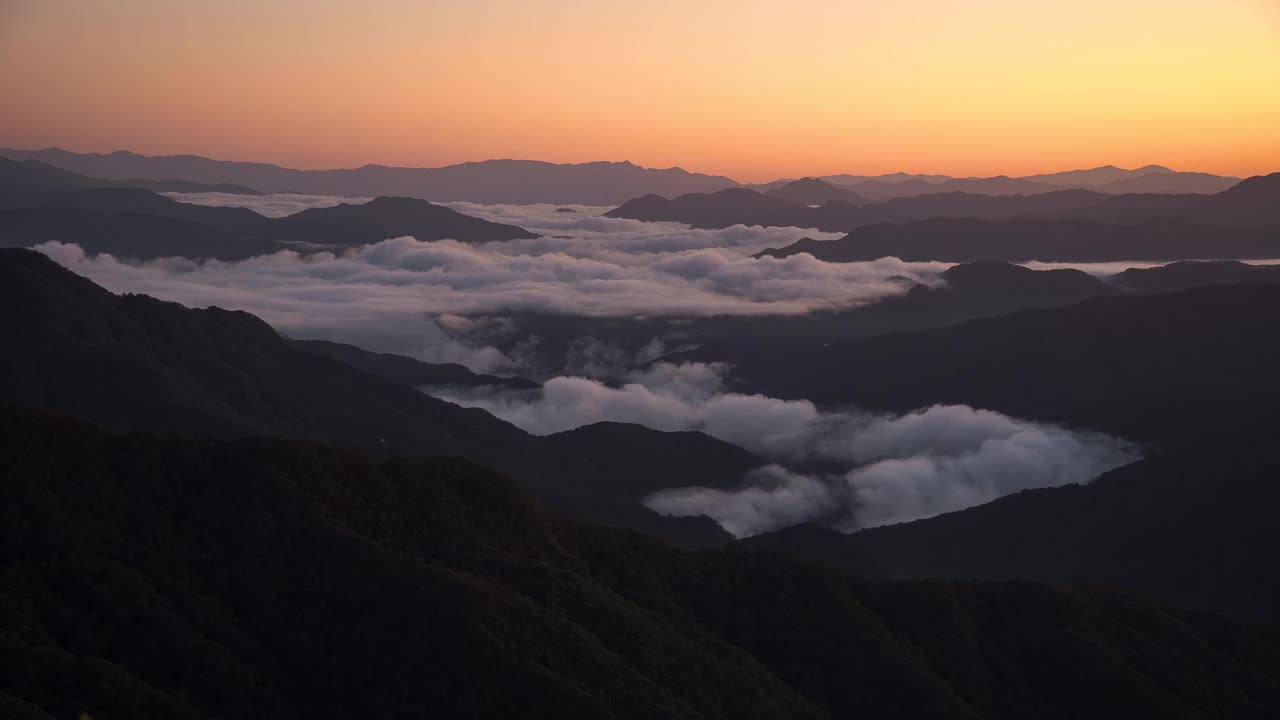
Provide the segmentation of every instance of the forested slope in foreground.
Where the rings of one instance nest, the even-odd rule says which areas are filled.
[[[969,718],[1274,717],[1280,712],[1280,638],[1274,632],[1212,616],[1171,612],[1119,593],[1051,590],[1036,585],[867,582],[778,558],[735,550],[682,552],[629,533],[564,522],[527,497],[516,483],[460,460],[405,460],[377,466],[355,451],[281,439],[202,440],[140,435],[113,437],[86,423],[9,410],[0,413],[2,588],[0,712],[17,717],[287,718],[460,717],[738,718],[777,717]]]

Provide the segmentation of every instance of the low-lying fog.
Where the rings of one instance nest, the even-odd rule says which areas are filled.
[[[717,231],[602,217],[605,207],[512,206],[448,203],[459,212],[524,227],[544,236],[538,239],[476,245],[397,238],[346,252],[302,256],[288,251],[237,262],[168,259],[128,263],[109,256],[88,257],[76,246],[48,243],[39,250],[113,291],[143,293],[197,307],[212,305],[252,312],[293,337],[330,339],[427,360],[461,362],[475,370],[530,374],[546,381],[541,392],[509,394],[426,389],[445,399],[488,411],[538,435],[605,420],[639,423],[659,430],[699,430],[757,453],[765,463],[733,489],[689,488],[658,493],[645,501],[653,510],[670,515],[709,515],[736,536],[746,536],[809,520],[846,530],[916,519],[973,506],[1022,489],[1082,482],[1137,458],[1135,449],[1115,438],[1024,421],[964,406],[937,406],[901,416],[873,415],[853,409],[825,410],[806,400],[784,400],[727,391],[724,365],[650,363],[671,348],[656,336],[638,351],[606,347],[585,336],[575,366],[534,373],[524,353],[483,344],[476,329],[500,327],[519,333],[507,316],[547,313],[596,318],[788,315],[867,304],[904,291],[913,282],[936,284],[948,263],[909,263],[890,258],[866,263],[826,263],[807,256],[754,259],[753,253],[807,236],[833,240],[838,235],[797,228],[733,227]],[[251,196],[204,193],[169,195],[185,202],[245,206],[272,217],[361,199],[286,194]],[[1102,275],[1135,265],[1081,266]]]

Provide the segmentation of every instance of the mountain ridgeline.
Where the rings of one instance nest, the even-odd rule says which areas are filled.
[[[485,242],[535,238],[539,235],[515,226],[487,221],[418,199],[399,197],[377,197],[367,203],[308,209],[285,217],[269,218],[241,207],[212,207],[183,203],[138,187],[96,186],[92,178],[69,178],[60,171],[29,160],[21,163],[0,158],[0,166],[8,191],[0,191],[0,247],[29,247],[52,241],[78,244],[89,254],[107,253],[134,260],[171,256],[236,260],[286,249],[304,252],[350,248],[406,235],[425,241],[452,239],[464,242]]]
[[[529,483],[539,497],[571,514],[644,530],[679,544],[702,545],[722,543],[729,537],[708,519],[664,519],[640,505],[640,498],[668,482],[658,472],[648,475],[649,488],[622,489],[609,482],[609,470],[562,451],[556,444],[531,435],[480,410],[468,409],[427,396],[412,386],[429,377],[453,385],[478,386],[496,385],[528,392],[528,381],[485,378],[454,367],[391,359],[327,344],[294,343],[251,314],[212,308],[197,310],[139,295],[116,296],[37,253],[22,249],[0,251],[0,291],[5,299],[0,315],[12,341],[0,356],[0,401],[99,422],[117,431],[144,430],[221,437],[261,435],[303,437],[360,449],[378,456],[441,455],[470,458]],[[633,441],[640,448],[653,436],[638,428]]]
[[[653,195],[634,199],[608,212],[607,216],[652,221],[676,221],[704,228],[720,228],[734,225],[791,226],[850,234],[828,243],[806,239],[787,247],[765,251],[761,256],[784,257],[804,251],[826,261],[849,262],[892,256],[907,260],[967,262],[979,260],[1089,262],[1093,261],[1270,258],[1280,255],[1280,174],[1250,178],[1212,195],[1144,194],[1111,195],[1088,189],[1055,190],[1034,194],[999,195],[956,191],[897,198],[874,204],[813,193],[811,200],[798,200],[788,193],[789,184],[763,193],[741,188],[668,199]]]
[[[562,164],[522,160],[493,160],[433,168],[392,167],[377,165],[335,170],[297,170],[264,163],[229,162],[189,155],[149,157],[126,151],[107,153],[76,153],[56,148],[37,150],[0,149],[0,156],[20,160],[35,160],[80,174],[118,181],[179,181],[204,184],[233,183],[267,192],[299,192],[352,196],[400,195],[441,202],[457,200],[486,203],[537,203],[613,205],[650,193],[668,197],[689,193],[708,193],[740,185],[727,177],[687,172],[679,168],[649,169],[626,162],[597,162]],[[957,192],[992,195],[1030,194],[1085,188],[1108,194],[1135,193],[1218,193],[1238,182],[1239,178],[1178,171],[1150,164],[1130,171],[1112,166],[1016,178],[1006,176],[957,178],[948,176],[895,173],[874,176],[842,174],[800,179],[805,184],[815,180],[873,202],[925,194]],[[781,180],[745,188],[769,191],[797,181]]]
[[[672,196],[692,192],[714,191],[737,185],[727,177],[687,172],[681,168],[655,169],[641,167],[628,162],[596,162],[564,164],[524,160],[493,160],[433,168],[395,167],[368,165],[358,168],[326,170],[299,170],[262,163],[220,161],[192,155],[150,157],[124,151],[105,154],[77,154],[54,148],[35,151],[0,150],[0,155],[17,160],[32,159],[77,173],[118,181],[128,178],[178,180],[201,183],[234,183],[269,193],[294,192],[354,197],[401,196],[440,202],[465,201],[484,203],[536,203],[610,205],[651,192]]]

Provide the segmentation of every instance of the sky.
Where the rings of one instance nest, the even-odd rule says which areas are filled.
[[[0,0],[0,146],[27,149],[55,146],[82,152],[188,153],[306,168],[349,167],[372,163],[426,167],[499,157],[567,162],[609,160],[727,175],[743,182],[834,173],[926,172],[959,175],[1027,174],[1109,164],[1132,167],[1148,164],[1242,176],[1280,170],[1280,0],[699,0],[467,0],[275,0],[174,1],[170,0]]]

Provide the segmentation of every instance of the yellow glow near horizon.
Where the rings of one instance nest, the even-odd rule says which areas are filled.
[[[55,145],[78,151],[129,149],[150,154],[190,153],[303,167],[335,167],[365,164],[437,165],[502,156],[573,162],[604,159],[725,174],[743,181],[826,173],[937,172],[958,175],[1023,174],[1108,164],[1132,167],[1156,162],[1180,169],[1246,175],[1280,170],[1280,0],[790,0],[619,1],[543,0],[337,2],[333,0],[174,2],[167,0],[0,0],[0,146],[29,148]]]

